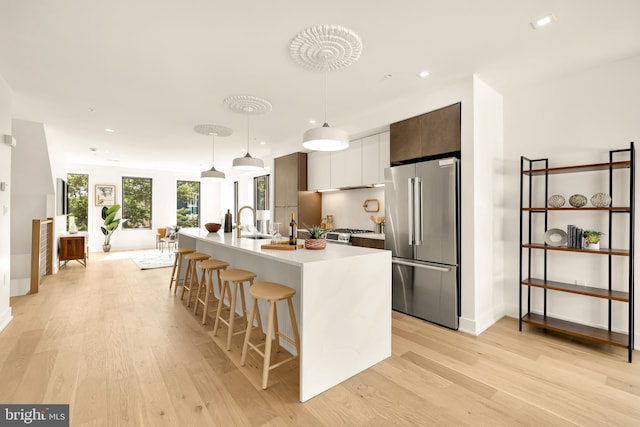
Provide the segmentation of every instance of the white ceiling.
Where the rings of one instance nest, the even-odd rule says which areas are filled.
[[[328,122],[355,135],[372,130],[365,117],[378,106],[436,89],[474,74],[505,95],[529,84],[640,54],[640,0],[398,0],[386,3],[358,0],[293,1],[137,0],[0,0],[0,74],[13,89],[13,117],[45,123],[49,143],[71,163],[103,164],[152,169],[199,172],[211,167],[211,139],[192,131],[195,124],[210,123],[233,128],[233,136],[216,139],[216,168],[229,171],[232,158],[243,155],[247,144],[247,117],[227,110],[221,101],[232,94],[248,94],[265,98],[274,105],[271,114],[251,117],[251,155],[267,158],[301,150],[301,138],[312,117],[323,123],[323,74],[306,71],[288,57],[289,42],[301,29],[324,24],[342,25],[355,31],[363,41],[363,55],[353,66],[328,74]],[[558,20],[552,25],[535,31],[530,27],[530,21],[552,12]],[[432,73],[427,79],[418,79],[415,74],[424,68]],[[407,117],[387,117],[382,126]],[[116,133],[105,133],[104,128],[113,128]]]

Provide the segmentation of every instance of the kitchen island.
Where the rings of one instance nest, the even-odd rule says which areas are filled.
[[[229,263],[230,267],[250,270],[257,274],[256,281],[274,281],[295,289],[296,294],[293,300],[301,338],[300,363],[300,401],[304,402],[309,399],[383,360],[391,355],[391,253],[387,251],[329,243],[325,250],[309,250],[301,249],[289,251],[264,249],[260,247],[270,241],[236,237],[234,233],[209,233],[203,229],[184,229],[180,231],[179,246],[193,249]],[[277,308],[281,331],[291,336],[291,327],[285,305]],[[266,306],[260,305],[260,311],[266,326]],[[295,354],[295,349],[283,342],[283,347]],[[239,303],[235,311],[241,312]]]

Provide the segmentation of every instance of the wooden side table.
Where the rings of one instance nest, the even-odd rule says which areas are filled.
[[[86,234],[76,234],[72,235],[64,235],[60,236],[59,249],[59,270],[62,265],[66,265],[68,261],[75,260],[82,264],[86,269],[86,264],[88,256],[87,251],[87,238]]]

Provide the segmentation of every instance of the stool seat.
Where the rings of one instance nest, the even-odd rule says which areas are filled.
[[[271,301],[278,301],[283,300],[295,295],[296,291],[289,287],[273,282],[255,282],[250,289],[250,294],[256,298]]]
[[[250,289],[253,305],[247,324],[252,326],[255,316],[259,316],[258,307],[258,299],[269,301],[269,311],[265,341],[260,344],[255,344],[251,342],[251,328],[247,328],[245,335],[241,357],[240,365],[245,366],[246,358],[249,349],[254,350],[264,358],[263,363],[262,389],[266,389],[268,385],[269,371],[299,357],[300,351],[300,342],[298,329],[292,299],[296,292],[294,289],[274,282],[255,282]],[[290,317],[293,337],[288,337],[279,331],[276,307],[276,302],[286,300]],[[296,354],[283,360],[272,364],[271,362],[272,342],[272,336],[274,337],[273,344],[276,352],[279,352],[281,338],[295,346]],[[259,348],[264,345],[264,352]]]
[[[182,247],[176,248],[174,252],[180,254],[187,254],[194,253],[195,251],[195,249]]]
[[[184,256],[186,260],[197,261],[201,261],[206,260],[210,258],[210,255],[202,253],[197,252],[191,253],[190,253]]]
[[[239,281],[247,281],[255,278],[256,274],[252,272],[246,270],[238,269],[228,269],[221,273],[221,280],[226,281],[232,282]]]
[[[208,269],[214,269],[225,268],[229,266],[229,263],[220,260],[210,259],[206,259],[208,260],[203,260],[200,265],[201,270]]]
[[[182,247],[175,249],[174,262],[173,268],[171,276],[169,290],[172,287],[174,282],[176,283],[174,290],[174,295],[176,291],[177,293],[177,288],[180,283],[180,273],[183,259],[186,254],[194,253],[195,249]]]

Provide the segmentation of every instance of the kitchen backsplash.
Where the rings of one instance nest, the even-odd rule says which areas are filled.
[[[374,225],[370,218],[372,216],[377,217],[385,215],[384,194],[384,187],[370,188],[343,190],[332,192],[324,192],[322,195],[322,217],[326,217],[328,213],[334,215],[334,228],[351,228],[373,230]],[[380,203],[380,208],[379,212],[365,212],[363,205],[366,199],[377,199]]]

